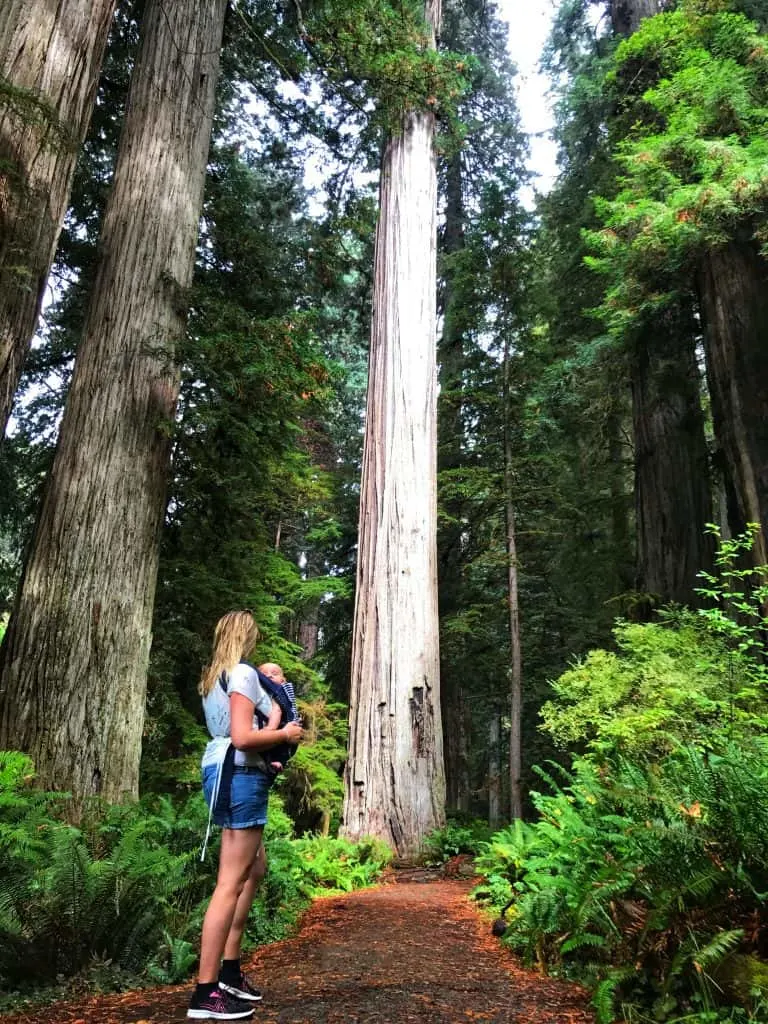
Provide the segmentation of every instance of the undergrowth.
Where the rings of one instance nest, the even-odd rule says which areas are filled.
[[[456,819],[449,819],[445,826],[426,835],[423,845],[423,858],[426,866],[438,866],[444,864],[453,857],[464,854],[476,856],[491,836],[492,831],[485,821],[478,819],[463,821]]]
[[[766,568],[744,570],[742,556],[749,539],[721,543],[717,573],[705,577],[706,593],[714,607],[699,613],[676,610],[656,622],[643,625],[618,624],[616,653],[595,651],[554,683],[555,699],[543,710],[544,727],[563,744],[581,738],[584,751],[573,758],[569,769],[538,770],[544,786],[532,798],[539,817],[533,824],[518,822],[494,835],[476,861],[486,880],[476,895],[498,907],[513,897],[505,941],[541,968],[591,984],[599,1023],[768,1021],[768,760],[765,628]]]
[[[177,802],[166,796],[154,796],[125,807],[91,803],[77,828],[66,822],[67,798],[33,789],[33,763],[17,752],[0,752],[0,1011],[30,998],[60,997],[63,990],[111,990],[148,983],[176,983],[188,977],[196,964],[201,920],[214,885],[218,855],[218,836],[211,845],[204,863],[199,860],[208,811],[200,794]],[[276,793],[271,796],[266,839],[269,868],[250,915],[245,947],[279,939],[291,931],[300,913],[318,893],[351,890],[372,884],[391,856],[385,845],[372,841],[355,844],[341,839],[292,838],[293,825]]]

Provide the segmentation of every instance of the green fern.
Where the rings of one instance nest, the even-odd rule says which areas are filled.
[[[561,954],[569,953],[586,947],[595,948],[604,948],[607,944],[607,939],[603,936],[591,933],[581,933],[566,940],[560,947]]]

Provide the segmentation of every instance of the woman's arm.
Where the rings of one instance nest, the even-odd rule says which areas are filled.
[[[283,742],[298,743],[303,735],[303,729],[296,723],[290,723],[279,729],[269,726],[272,719],[271,713],[266,729],[253,729],[254,703],[242,694],[235,692],[230,695],[231,740],[234,746],[240,750],[267,750]]]

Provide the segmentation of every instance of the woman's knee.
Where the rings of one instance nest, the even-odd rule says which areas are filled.
[[[218,879],[215,889],[221,896],[235,901],[238,899],[248,880],[248,873],[241,874],[223,873]]]
[[[251,878],[259,882],[265,877],[267,869],[267,863],[263,843],[258,851],[251,869]]]

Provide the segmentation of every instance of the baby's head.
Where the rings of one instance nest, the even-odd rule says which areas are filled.
[[[281,667],[275,663],[265,663],[257,667],[258,671],[272,680],[272,682],[282,685],[286,681]]]

